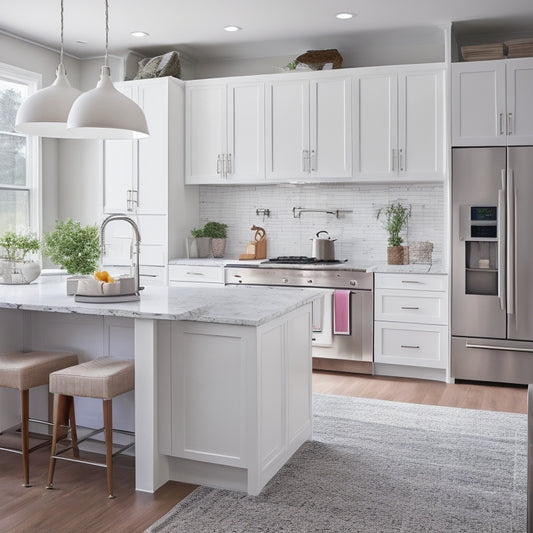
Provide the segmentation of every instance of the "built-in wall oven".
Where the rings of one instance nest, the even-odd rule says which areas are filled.
[[[301,287],[310,287],[321,290],[322,296],[313,302],[313,335],[312,352],[314,369],[373,374],[373,274],[362,270],[344,269],[331,263],[322,263],[314,261],[310,264],[271,264],[267,262],[257,265],[246,266],[228,264],[225,269],[225,285],[251,285]]]

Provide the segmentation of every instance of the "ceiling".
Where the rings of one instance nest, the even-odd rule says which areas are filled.
[[[411,33],[413,29],[440,26],[455,21],[460,22],[457,27],[464,32],[503,33],[508,30],[527,32],[533,37],[533,0],[250,0],[109,0],[110,53],[120,55],[130,49],[149,56],[175,49],[184,52],[194,59],[271,57],[298,54],[309,49],[338,48],[353,46],[354,41],[378,32]],[[55,49],[59,48],[60,18],[60,0],[3,0],[0,4],[0,31]],[[101,57],[105,44],[104,0],[64,0],[64,39],[66,52],[77,58]],[[339,12],[350,12],[357,15],[349,20],[337,20],[334,15]],[[132,37],[129,32],[141,29],[151,35],[142,39]],[[229,24],[240,26],[242,31],[230,33],[222,29]]]

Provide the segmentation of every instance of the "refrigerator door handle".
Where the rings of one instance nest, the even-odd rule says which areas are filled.
[[[507,266],[507,285],[506,289],[507,293],[507,314],[511,315],[515,313],[515,235],[515,196],[513,171],[509,168],[507,176],[507,233],[507,256],[506,260]]]
[[[505,278],[506,256],[505,229],[506,212],[505,199],[506,194],[505,185],[506,171],[502,169],[502,187],[504,188],[498,190],[498,204],[497,208],[498,218],[497,232],[498,246],[498,296],[501,310],[505,312],[506,310],[506,291]]]
[[[517,347],[507,346],[500,346],[481,344],[470,344],[468,341],[465,345],[466,348],[488,349],[490,350],[511,351],[533,353],[533,349]]]

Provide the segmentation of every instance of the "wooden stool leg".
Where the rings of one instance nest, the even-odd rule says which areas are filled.
[[[106,453],[107,480],[108,488],[108,498],[114,498],[113,491],[113,468],[112,445],[113,441],[112,430],[112,400],[103,400],[103,411],[105,435]]]
[[[66,407],[67,397],[60,394],[56,394],[55,404],[56,402],[56,412],[54,418],[54,423],[49,467],[48,482],[46,488],[51,490],[53,487],[53,481],[56,459],[54,458],[57,442],[60,437],[60,426]]]
[[[74,397],[68,395],[67,399],[68,407],[68,418],[70,422],[71,440],[73,451],[74,457],[79,458],[79,450],[77,440],[77,434],[75,416],[74,401]]]
[[[32,487],[29,483],[29,407],[29,390],[27,389],[21,391],[21,427],[22,449],[22,455],[24,479],[23,487]]]

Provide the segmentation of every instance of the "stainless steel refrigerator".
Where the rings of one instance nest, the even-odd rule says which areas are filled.
[[[533,383],[533,146],[520,147],[454,148],[452,152],[452,310],[451,376],[458,379],[515,383]]]

